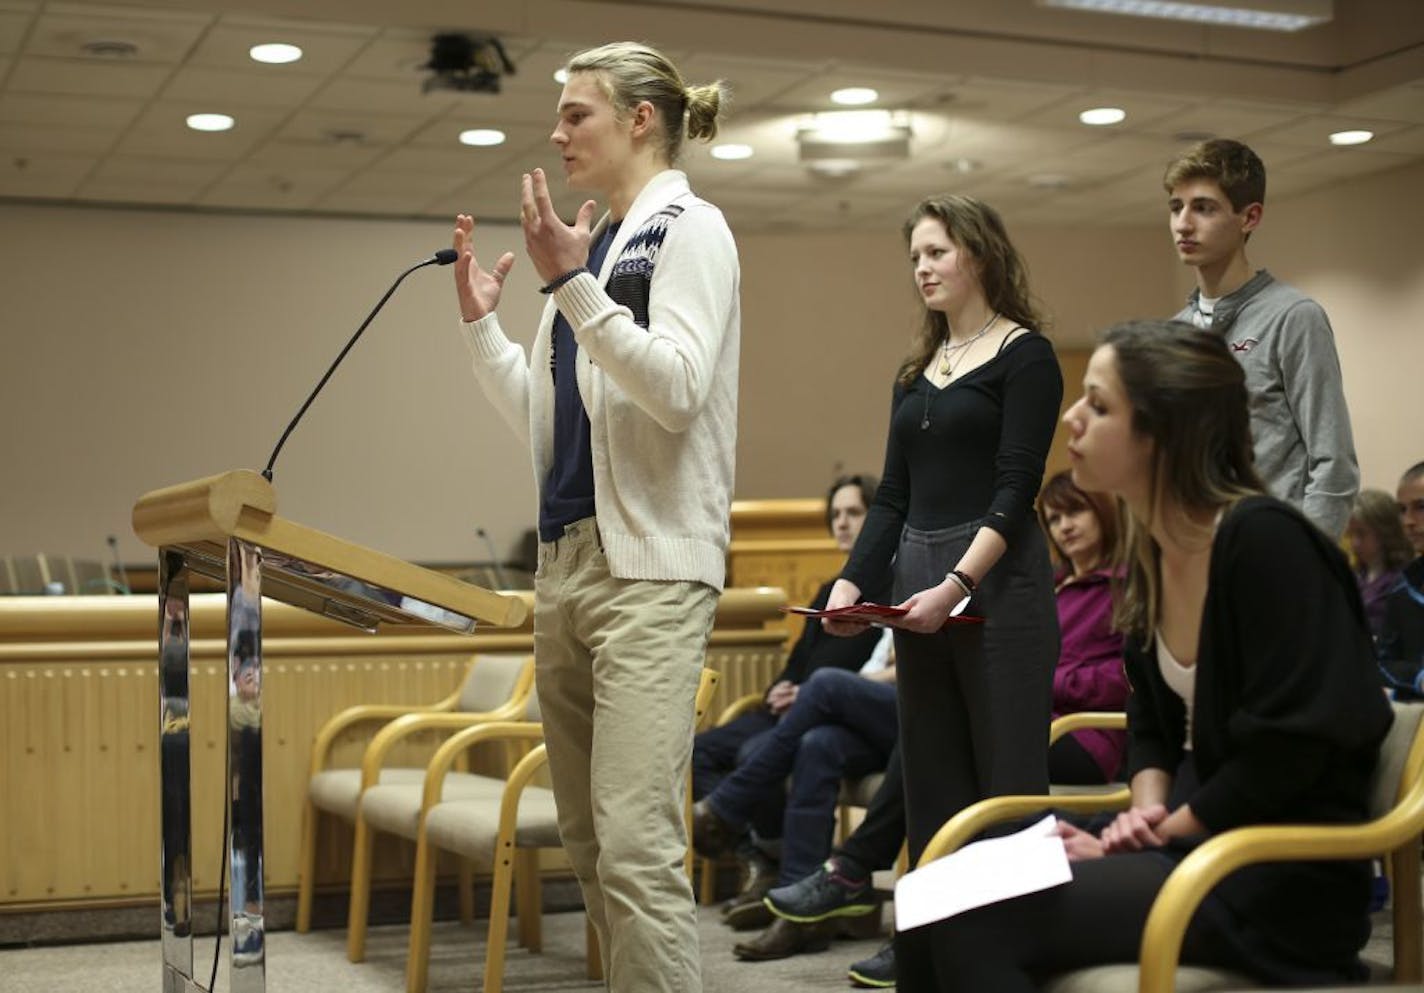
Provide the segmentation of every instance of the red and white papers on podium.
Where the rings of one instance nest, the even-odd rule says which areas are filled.
[[[812,618],[827,618],[885,626],[897,626],[894,621],[908,613],[908,608],[866,602],[833,609],[818,609],[807,607],[781,607],[784,612]],[[956,614],[951,615],[946,621],[944,627],[983,624],[984,618],[979,616]],[[956,612],[969,602],[965,599],[956,608]]]
[[[990,904],[1068,883],[1073,879],[1063,843],[1056,831],[1056,817],[1049,815],[1028,828],[1011,835],[975,842],[902,876],[895,885],[894,901],[896,930],[908,930]]]

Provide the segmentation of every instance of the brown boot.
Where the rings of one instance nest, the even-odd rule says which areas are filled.
[[[748,961],[767,961],[785,958],[802,953],[824,951],[830,944],[830,931],[821,924],[798,924],[782,918],[776,918],[768,928],[751,941],[739,943],[734,946],[734,953],[738,958]]]
[[[772,922],[772,914],[763,901],[764,896],[774,884],[777,876],[778,865],[753,848],[750,853],[740,856],[742,885],[737,895],[723,905],[721,912],[723,922],[733,929],[739,931],[765,928]]]

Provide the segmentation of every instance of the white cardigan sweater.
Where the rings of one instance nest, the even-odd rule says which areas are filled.
[[[556,309],[566,315],[578,343],[577,382],[589,418],[598,529],[613,576],[626,579],[699,581],[720,590],[724,582],[735,455],[740,324],[739,263],[734,242],[720,210],[691,193],[684,173],[669,169],[652,178],[630,206],[598,275],[582,273],[556,290],[541,317],[530,358],[504,334],[494,313],[462,325],[477,379],[506,422],[531,443],[536,485],[542,488],[552,465],[554,392],[549,362]],[[670,223],[651,280],[648,329],[636,324],[629,309],[614,302],[602,287],[630,237],[654,214],[672,202],[685,209]],[[605,215],[594,232],[595,240],[609,221]]]

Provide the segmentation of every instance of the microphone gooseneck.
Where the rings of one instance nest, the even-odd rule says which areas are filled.
[[[509,589],[508,584],[498,557],[498,553],[488,532],[482,527],[476,527],[476,533],[484,542],[490,557],[490,561],[496,581],[500,589]]]
[[[268,482],[272,481],[274,464],[289,436],[337,368],[375,317],[407,276],[419,269],[432,265],[450,265],[458,258],[458,253],[452,249],[440,249],[428,258],[410,267],[400,274],[381,298],[337,356],[285,429],[273,450],[261,474]]]

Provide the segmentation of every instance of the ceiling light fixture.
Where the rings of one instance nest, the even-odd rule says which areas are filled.
[[[249,50],[249,55],[252,60],[267,64],[285,64],[295,62],[301,59],[304,53],[300,47],[284,43],[265,43],[252,46]]]
[[[553,77],[554,81],[561,85],[566,84],[569,78],[569,71],[565,68],[560,68],[554,72]]]
[[[830,95],[832,102],[844,106],[862,106],[874,103],[879,97],[878,91],[872,88],[864,87],[848,87],[835,90]]]
[[[714,145],[710,150],[711,156],[716,159],[726,161],[736,161],[750,159],[754,154],[754,149],[750,145],[734,143]]]
[[[1127,115],[1125,111],[1116,107],[1099,107],[1085,110],[1079,113],[1078,117],[1081,123],[1085,125],[1098,127],[1114,125],[1124,121]]]
[[[506,141],[506,133],[497,129],[469,129],[461,132],[459,136],[460,143],[470,146],[481,147],[489,147],[501,145]]]
[[[796,136],[800,160],[804,162],[835,160],[895,160],[908,158],[913,130],[908,113],[884,110],[825,111],[811,115],[797,127]]]
[[[1332,145],[1345,146],[1363,144],[1373,139],[1374,133],[1368,130],[1343,130],[1329,134],[1329,140]]]
[[[1174,20],[1228,27],[1294,32],[1328,22],[1333,19],[1333,0],[1193,0],[1189,2],[1174,0],[1035,0],[1041,6],[1092,12]]]
[[[219,132],[232,129],[235,124],[235,119],[229,115],[217,113],[197,113],[189,115],[186,119],[187,126],[191,129],[206,132]]]

